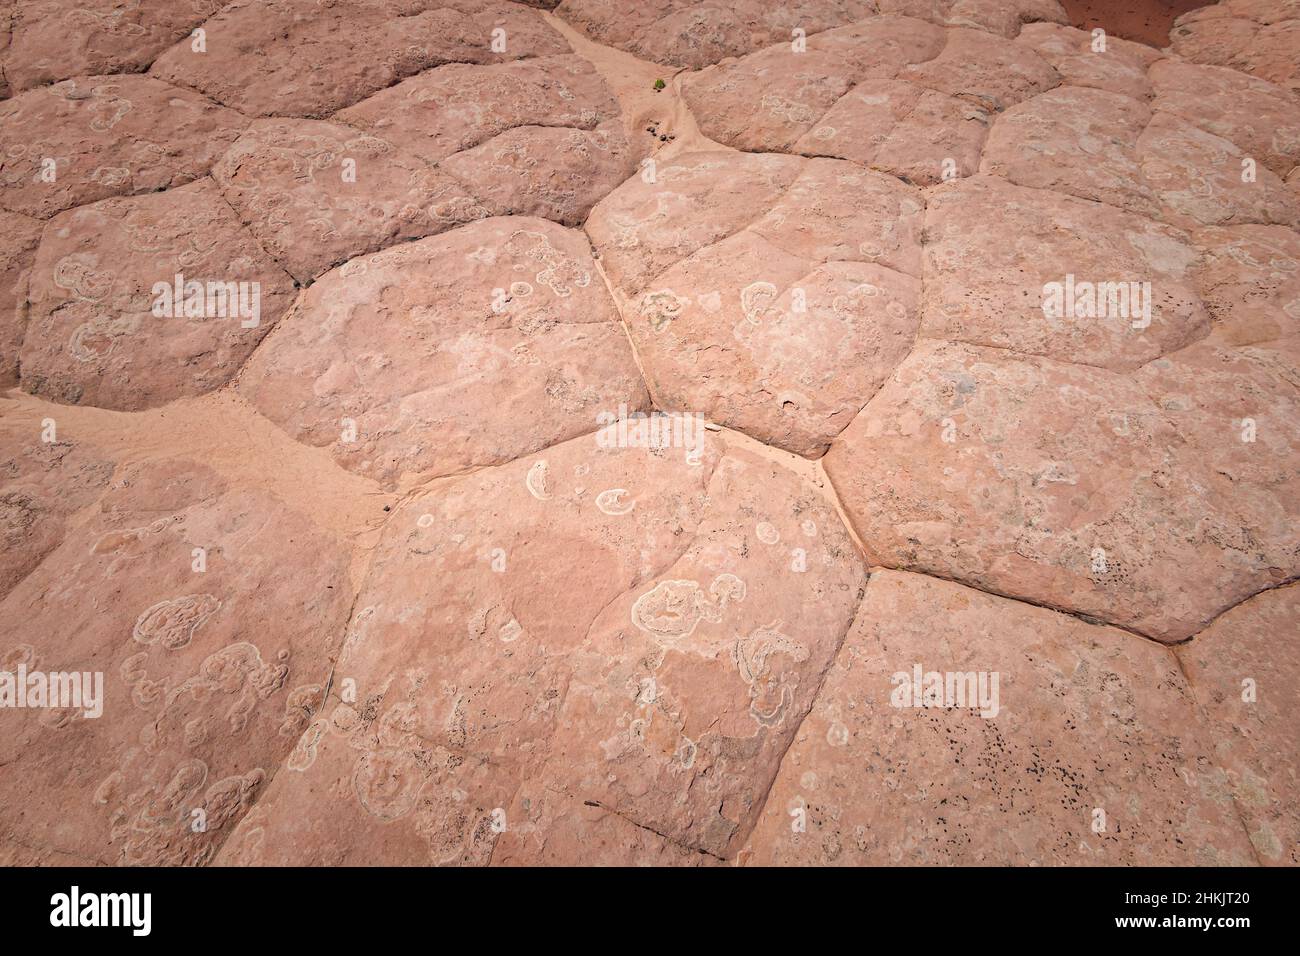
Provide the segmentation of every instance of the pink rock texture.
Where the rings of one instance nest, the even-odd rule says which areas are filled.
[[[922,207],[919,193],[893,179],[841,161],[701,152],[656,169],[654,184],[634,178],[597,206],[588,225],[608,277],[622,295],[625,316],[653,396],[662,407],[698,412],[787,450],[815,457],[849,422],[911,347],[919,319],[918,240]]]
[[[1179,116],[1201,129],[1231,142],[1280,177],[1284,177],[1300,163],[1300,101],[1289,91],[1230,69],[1165,60],[1151,68],[1151,79],[1156,95],[1153,107]]]
[[[224,5],[218,0],[27,0],[14,6],[10,28],[11,36],[4,74],[12,88],[19,91],[81,75],[143,72],[161,52],[199,26]]]
[[[1247,595],[1296,575],[1300,550],[1295,521],[1297,499],[1285,472],[1294,454],[1289,423],[1273,439],[1283,461],[1243,436],[1241,400],[1224,401],[1203,368],[1160,358],[1136,378],[1086,366],[1020,357],[1002,350],[926,341],[918,346],[826,455],[825,466],[875,563],[930,574],[1120,625],[1165,642],[1184,640]],[[1294,389],[1265,369],[1223,353],[1200,358],[1264,412],[1273,402],[1284,419],[1297,404]],[[1201,402],[1214,407],[1213,415],[1190,414]]]
[[[1278,226],[1245,225],[1232,227],[1209,227],[1194,233],[1194,242],[1204,251],[1194,270],[1194,280],[1198,291],[1215,319],[1214,337],[1230,345],[1245,345],[1294,336],[1300,329],[1300,236],[1294,230]]]
[[[255,121],[213,168],[213,176],[225,198],[259,242],[298,281],[305,284],[344,261],[400,241],[429,235],[488,214],[458,183],[407,152],[378,137],[330,121],[270,119]]]
[[[303,512],[262,492],[237,488],[203,464],[170,460],[124,471],[113,479],[95,514],[14,589],[0,608],[5,668],[103,673],[103,715],[92,719],[73,709],[8,710],[0,758],[8,765],[21,755],[23,774],[6,773],[0,781],[0,841],[54,846],[85,864],[199,864],[207,862],[271,779],[320,703],[350,601],[347,543],[316,528]],[[310,559],[312,575],[284,574],[285,568]],[[206,549],[205,571],[194,572],[194,548]],[[21,795],[40,792],[34,803]]]
[[[739,0],[722,8],[697,0],[671,0],[662,4],[645,4],[629,0],[563,0],[556,12],[560,17],[596,41],[628,51],[650,61],[695,69],[781,41],[790,42],[795,27],[809,35],[876,14],[878,5],[870,0],[802,0],[777,6],[757,0]]]
[[[1300,484],[1300,0],[1229,0],[1181,16],[1166,47],[1118,39],[1143,14],[1066,11],[1054,0],[662,0],[8,0],[0,12],[0,865],[1300,865],[1295,793]],[[102,678],[102,698],[12,702],[8,674]]]
[[[1017,44],[1027,46],[1049,63],[1060,74],[1062,85],[1095,88],[1142,100],[1150,99],[1153,94],[1151,83],[1147,78],[1147,70],[1161,57],[1158,52],[1142,44],[1107,35],[1103,44],[1089,32],[1051,22],[1027,23],[1016,37]]]
[[[872,575],[861,610],[788,754],[743,858],[757,865],[1243,865],[1255,860],[1235,813],[1228,774],[1213,762],[1215,728],[1200,716],[1195,695],[1171,651],[1121,632],[920,575],[885,570]],[[963,697],[927,696],[926,673],[944,674],[962,675]],[[988,703],[997,674],[997,709],[978,706],[981,672]]]
[[[45,220],[62,210],[111,197],[153,192],[182,185],[204,175],[248,122],[237,113],[220,107],[201,96],[141,75],[79,77],[27,92],[0,103],[0,135],[7,147],[0,161],[0,208]]]
[[[706,862],[747,831],[786,743],[808,706],[860,597],[865,570],[832,509],[786,469],[750,452],[722,449],[712,437],[700,441],[694,463],[677,446],[660,455],[644,448],[604,448],[589,434],[527,458],[458,479],[443,490],[414,498],[394,513],[357,605],[335,676],[356,681],[355,699],[331,699],[322,717],[309,726],[261,805],[242,823],[218,863],[442,863],[537,862],[569,859],[590,819],[596,837],[587,862]],[[573,596],[562,608],[552,598],[560,585]]]
[[[28,331],[20,358],[23,389],[56,402],[135,410],[215,389],[229,380],[294,298],[293,282],[241,226],[211,180],[206,179],[160,194],[99,202],[60,214],[45,228],[30,278]],[[190,292],[190,283],[203,284],[197,295]]]
[[[923,185],[973,172],[979,163],[980,151],[993,113],[1056,85],[1061,80],[1053,68],[1029,48],[978,30],[957,27],[945,30],[912,17],[881,16],[812,37],[803,52],[781,43],[685,80],[686,100],[700,118],[702,131],[718,141],[741,149],[791,152],[848,159]]]
[[[1191,62],[1227,67],[1300,93],[1300,59],[1295,54],[1300,45],[1300,10],[1293,0],[1228,0],[1218,5],[1202,8],[1179,18],[1170,34],[1171,50]]]
[[[482,220],[449,233],[349,261],[314,284],[279,331],[253,357],[241,375],[240,389],[262,413],[307,445],[326,446],[343,466],[391,484],[405,472],[440,474],[506,461],[596,428],[599,413],[644,408],[648,401],[630,348],[582,234],[539,219],[512,217]]]
[[[995,121],[986,143],[980,170],[1021,185],[1064,192],[1180,225],[1239,223],[1278,223],[1293,226],[1300,221],[1300,208],[1277,175],[1227,140],[1198,128],[1171,112],[1149,110],[1145,103],[1120,94],[1083,87],[1061,87],[1012,108]],[[1252,167],[1250,180],[1242,174],[1248,162]]]
[[[1193,273],[1201,255],[1187,234],[1150,219],[1049,190],[1014,187],[994,177],[981,176],[948,184],[930,194],[926,212],[924,315],[922,336],[960,341],[1121,371],[1131,370],[1208,335],[1210,315],[1197,293]],[[1045,310],[1044,285],[1068,283],[1070,275],[1079,283],[1113,277],[1127,297],[1133,290],[1129,282],[1150,282],[1149,297],[1131,296],[1128,312],[1100,317]],[[987,224],[996,218],[1007,231],[990,231]]]
[[[114,464],[100,452],[82,443],[59,439],[57,419],[52,430],[47,423],[38,434],[24,433],[17,428],[4,430],[4,459],[0,461],[0,533],[3,537],[3,552],[0,556],[0,599],[6,594],[62,542],[71,516],[97,499],[113,474]]]
[[[0,212],[0,387],[10,387],[18,381],[18,353],[23,341],[27,322],[26,307],[26,281],[40,239],[42,223],[16,213]]]
[[[324,6],[312,0],[236,0],[203,24],[206,49],[200,53],[188,37],[162,54],[149,69],[152,76],[202,93],[249,116],[291,116],[321,118],[416,73],[447,63],[494,63],[526,57],[567,52],[569,45],[532,10],[506,0],[339,0]]]
[[[1293,729],[1300,665],[1294,641],[1288,640],[1300,611],[1296,584],[1259,594],[1225,613],[1191,643],[1176,651],[1212,735],[1215,761],[1224,769],[1259,862],[1272,865],[1300,866],[1300,816],[1292,796],[1300,755]]]
[[[557,15],[595,40],[657,63],[697,69],[770,46],[791,44],[800,30],[804,38],[881,14],[925,18],[937,24],[976,29],[1014,38],[1023,23],[1041,20],[1065,22],[1065,13],[1055,0],[831,0],[811,0],[775,5],[757,0],[739,0],[722,8],[697,0],[671,0],[666,4],[648,5],[628,0],[564,0],[556,10]]]
[[[338,113],[335,119],[385,138],[429,162],[434,162],[492,215],[535,215],[578,227],[596,201],[632,174],[640,157],[626,139],[617,103],[592,65],[575,55],[541,57],[499,65],[477,66],[454,64],[420,74]],[[465,215],[457,201],[442,197],[435,216]]]

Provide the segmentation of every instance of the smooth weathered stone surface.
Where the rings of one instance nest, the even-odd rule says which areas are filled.
[[[1300,221],[1300,208],[1276,175],[1260,162],[1253,181],[1243,181],[1243,152],[1231,142],[1197,128],[1173,113],[1151,110],[1142,102],[1115,93],[1080,87],[1063,87],[1040,95],[996,118],[985,146],[980,171],[1004,177],[1015,184],[1058,191],[1115,206],[1182,226],[1252,222],[1295,224]]]
[[[796,146],[798,153],[842,157],[894,175],[914,184],[931,185],[946,177],[971,175],[978,167],[980,151],[991,118],[986,111],[963,101],[901,81],[865,81],[840,100]]]
[[[353,260],[318,280],[272,338],[253,356],[241,377],[241,389],[259,410],[296,439],[310,445],[327,447],[342,466],[390,484],[405,473],[436,475],[509,460],[594,429],[598,413],[646,407],[647,398],[629,345],[582,234],[539,219],[517,217],[481,220],[451,232]]]
[[[1001,111],[1053,88],[1060,83],[1060,76],[1048,63],[1032,51],[1000,37],[972,29],[953,29],[948,31],[946,44],[938,56],[925,62],[904,68],[898,74],[898,78],[963,99],[990,112]]]
[[[540,865],[1296,863],[1294,592],[1300,559],[1300,100],[1295,83],[1299,0],[1230,0],[1185,16],[1171,52],[1074,29],[1056,0],[741,0],[724,8],[697,0],[179,0],[0,0],[0,390],[20,381],[0,402],[0,669],[95,670],[108,678],[105,716],[0,708],[0,863]],[[1000,675],[1000,713],[890,707],[891,677],[916,665]],[[260,321],[153,315],[154,286],[187,280],[260,283]],[[1090,310],[1085,283],[1150,282],[1152,313],[1113,311],[1108,285]],[[1044,293],[1071,281],[1084,312],[1044,315]],[[640,420],[650,407],[699,414]]]
[[[91,719],[71,710],[7,709],[0,711],[0,759],[10,771],[0,776],[0,842],[51,848],[103,865],[206,863],[273,776],[319,704],[353,596],[347,578],[348,547],[335,535],[321,531],[298,508],[259,491],[236,487],[205,466],[189,462],[154,462],[117,476],[94,516],[11,592],[0,606],[3,663],[35,670],[103,672],[103,716]],[[206,571],[193,571],[194,548],[206,548]],[[195,810],[203,811],[204,831],[194,830]],[[286,573],[306,560],[312,574]]]
[[[337,119],[386,138],[445,171],[479,201],[490,215],[537,215],[573,226],[580,225],[594,203],[633,173],[639,156],[625,136],[617,103],[592,65],[579,57],[566,54],[491,66],[449,65],[414,77],[337,114]]]
[[[1168,221],[1183,224],[1277,223],[1300,228],[1300,203],[1275,174],[1261,163],[1254,169],[1254,181],[1244,180],[1244,161],[1249,158],[1231,142],[1199,129],[1168,113],[1156,112],[1138,142],[1143,177],[1150,183],[1165,208],[1164,216]]]
[[[60,440],[56,418],[53,439],[47,443],[40,432],[20,431],[17,426],[6,426],[0,433],[0,529],[3,546],[0,556],[0,599],[6,594],[63,540],[70,516],[96,499],[113,474],[114,465],[97,448],[79,441]]]
[[[313,120],[260,120],[253,123],[213,168],[213,178],[260,244],[301,283],[307,283],[345,260],[406,240],[432,235],[489,213],[452,178],[380,138],[340,124]]]
[[[686,78],[683,85],[685,97],[706,135],[724,144],[752,151],[786,151],[847,93],[865,80],[890,80],[906,65],[931,59],[940,53],[947,37],[944,30],[918,19],[899,17],[877,17],[810,37],[804,53],[794,53],[789,44],[778,44]]]
[[[1279,176],[1285,178],[1300,162],[1300,101],[1281,88],[1231,69],[1191,64],[1167,59],[1153,66],[1149,74],[1156,93],[1153,109],[1170,112],[1211,134],[1227,140]]]
[[[1194,233],[1194,242],[1204,252],[1194,271],[1195,284],[1215,320],[1214,338],[1230,345],[1241,345],[1272,340],[1282,336],[1300,335],[1300,234],[1283,226],[1243,225],[1230,227],[1208,227]]]
[[[746,833],[783,750],[808,706],[860,598],[865,571],[831,506],[779,464],[707,438],[694,465],[681,449],[603,448],[590,434],[505,466],[475,473],[412,500],[393,515],[362,594],[335,677],[356,679],[357,702],[333,704],[305,733],[265,801],[225,848],[221,862],[502,863],[553,860],[575,847],[583,818],[597,820],[594,848],[605,862],[674,862],[724,851],[730,838]],[[663,837],[602,846],[619,820]],[[562,608],[552,599],[558,587],[572,596]]]
[[[507,813],[507,822],[514,821],[501,835],[492,855],[493,866],[566,866],[580,860],[584,866],[672,866],[689,867],[726,865],[716,857],[671,841],[589,801],[573,799],[562,793],[530,790],[526,796],[517,796]]]
[[[911,347],[919,317],[920,284],[915,277],[921,195],[897,180],[838,161],[706,153],[687,156],[657,170],[655,184],[634,178],[596,207],[588,226],[608,276],[617,291],[652,394],[661,408],[696,412],[797,454],[816,456],[842,430]]]
[[[1152,117],[1149,108],[1139,100],[1103,90],[1068,85],[1032,98],[996,118],[985,146],[980,171],[1002,177],[1015,184],[1058,192],[1105,203],[1150,217],[1160,217],[1160,207],[1152,187],[1143,178],[1143,164],[1149,156],[1138,143]]]
[[[1295,624],[1300,618],[1300,590],[1294,584],[1256,596],[1222,615],[1191,642],[1176,649],[1194,693],[1205,714],[1215,762],[1224,769],[1259,861],[1266,864],[1300,866],[1300,813],[1293,798],[1300,760],[1294,717],[1300,704],[1300,656],[1295,639]]]
[[[192,31],[222,7],[222,0],[27,0],[14,6],[11,38],[4,74],[13,89],[19,91],[78,75],[140,72],[147,68],[159,53]]]
[[[1147,76],[1147,68],[1161,57],[1159,52],[1147,46],[1108,35],[1103,50],[1092,33],[1056,23],[1039,22],[1026,24],[1016,38],[1016,42],[1033,50],[1050,64],[1060,74],[1063,85],[1094,88],[1143,100],[1150,99],[1154,94]]]
[[[634,172],[638,161],[622,130],[621,120],[608,120],[593,130],[534,127],[512,129],[480,146],[452,156],[441,163],[440,167],[468,187],[493,215],[542,216],[572,227],[580,225],[596,202]]]
[[[1172,51],[1193,62],[1229,67],[1286,88],[1300,95],[1300,59],[1295,55],[1300,46],[1300,13],[1291,4],[1262,4],[1258,10],[1242,11],[1243,16],[1219,17],[1189,20],[1194,14],[1178,19],[1170,35]]]
[[[881,0],[881,12],[903,12],[910,7],[925,8],[936,5],[943,17],[943,22],[955,26],[974,27],[1010,38],[1015,36],[1025,26],[1038,21],[1048,21],[1059,24],[1068,22],[1066,11],[1054,0],[954,0]]]
[[[180,397],[201,394],[225,384],[294,298],[293,282],[243,228],[210,179],[146,197],[108,200],[61,214],[47,225],[30,275],[30,316],[21,357],[22,388],[52,401],[128,410],[152,407]],[[183,314],[188,302],[169,297],[176,313],[155,314],[160,298],[155,283],[174,286],[176,274],[205,285],[200,316]],[[213,315],[221,303],[206,294],[208,284],[247,284],[225,300],[226,315]],[[238,311],[240,303],[249,305],[247,318]]]
[[[27,324],[26,305],[26,288],[28,276],[41,235],[42,223],[16,213],[0,212],[0,388],[6,388],[18,382],[18,357]]]
[[[1172,652],[1118,631],[923,576],[891,571],[873,572],[862,608],[785,760],[742,860],[759,865],[1242,865],[1254,860],[1232,800],[1228,776],[1215,762],[1209,734]],[[919,664],[922,673],[987,675],[985,688],[997,674],[997,711],[970,706],[916,706],[902,696]],[[1099,810],[1104,814],[1104,832],[1094,832]]]
[[[877,13],[922,18],[935,24],[984,31],[1006,38],[1014,37],[1024,23],[1041,20],[1067,22],[1066,13],[1055,0],[833,0],[810,0],[774,5],[763,0],[738,0],[721,8],[698,0],[672,0],[651,7],[631,0],[564,0],[555,13],[596,41],[622,49],[654,62],[695,69],[778,44],[789,48],[797,29],[803,31],[811,49],[817,36],[843,26],[871,21]]]
[[[689,78],[684,82],[685,98],[700,121],[701,130],[717,141],[746,150],[791,152],[848,159],[924,185],[972,172],[978,167],[981,147],[993,113],[1060,82],[1052,68],[1028,47],[973,29],[944,29],[911,17],[880,16],[811,37],[804,53],[795,53],[788,44],[779,44]]]
[[[833,446],[824,465],[874,563],[953,579],[979,588],[1080,613],[1166,641],[1184,640],[1237,600],[1294,575],[1300,556],[1295,493],[1276,474],[1296,471],[1295,450],[1243,442],[1229,412],[1233,405],[1196,364],[1158,360],[1151,375],[1138,380],[1103,370],[1039,359],[1022,359],[1002,350],[927,342],[921,343]],[[1281,417],[1294,414],[1295,390],[1266,376],[1239,383],[1265,392]],[[1195,406],[1224,401],[1223,414],[1196,415]],[[1238,388],[1237,370],[1228,370],[1229,384]]]
[[[589,130],[619,115],[618,104],[589,61],[569,53],[490,65],[451,64],[414,76],[340,111],[334,119],[370,132],[433,163],[459,152],[477,146],[512,129],[531,126],[564,127]]]
[[[728,57],[740,56],[770,44],[791,42],[793,29],[802,28],[807,36],[874,15],[878,8],[872,0],[802,0],[776,5],[759,0],[737,0],[722,7],[695,0],[669,0],[665,3],[650,5],[631,0],[564,0],[556,10],[558,16],[596,41],[628,51],[653,62],[698,69]]]
[[[207,51],[197,54],[186,39],[158,57],[149,72],[155,77],[200,91],[248,116],[291,116],[321,118],[420,71],[448,63],[487,63],[568,51],[568,44],[532,10],[504,0],[339,0],[324,6],[312,0],[237,0],[205,23]],[[503,30],[504,52],[493,52],[494,30]]]
[[[719,463],[709,486],[709,508],[691,546],[667,570],[605,608],[574,655],[572,677],[557,720],[559,728],[546,774],[573,795],[594,802],[678,844],[732,858],[752,826],[783,754],[814,697],[861,598],[866,570],[832,507],[780,465],[750,453],[731,452]]]
[[[244,118],[193,93],[142,75],[80,77],[28,92],[0,103],[0,137],[7,145],[0,163],[0,207],[45,220],[62,210],[109,197],[153,192],[181,185],[204,175],[247,123]]]
[[[587,434],[502,467],[483,469],[415,497],[392,514],[364,586],[337,665],[334,695],[302,736],[264,803],[229,842],[221,862],[486,864],[499,835],[491,829],[493,809],[505,810],[507,829],[525,825],[511,800],[525,778],[544,764],[559,726],[556,720],[571,677],[567,659],[606,605],[633,587],[642,586],[683,553],[698,532],[719,448],[711,438],[693,467],[680,447],[656,454],[644,448],[602,448]],[[356,683],[354,700],[338,697],[347,679]]]
[[[927,206],[922,335],[1127,371],[1208,335],[1210,318],[1191,278],[1200,253],[1186,234],[1152,220],[1049,190],[1015,187],[993,177],[981,176],[951,184],[931,194]],[[1100,296],[1104,314],[1072,314],[1068,302],[1047,316],[1045,287],[1054,282],[1064,289],[1071,276],[1081,290],[1084,283],[1122,284],[1114,301],[1123,308],[1111,311],[1108,293]],[[1140,285],[1135,295],[1132,283],[1149,283],[1149,292]]]
[[[1300,519],[1300,442],[1300,397],[1295,390],[1294,371],[1279,366],[1279,355],[1265,345],[1246,350],[1227,348],[1204,342],[1148,364],[1138,378],[1190,448],[1194,450],[1199,463],[1213,472],[1208,487],[1221,489],[1226,507],[1250,514],[1253,518],[1232,529],[1229,537],[1223,530],[1216,535],[1220,546],[1257,560],[1266,555],[1274,561],[1271,584],[1291,575],[1300,552],[1297,524]]]

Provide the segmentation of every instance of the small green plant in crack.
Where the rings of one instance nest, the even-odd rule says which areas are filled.
[[[666,88],[666,82],[661,78],[655,80],[653,87],[655,91],[661,91]]]

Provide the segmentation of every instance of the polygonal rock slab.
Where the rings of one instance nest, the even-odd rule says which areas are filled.
[[[880,0],[881,11],[885,13],[909,13],[916,8],[918,16],[941,16],[944,23],[954,26],[977,28],[1009,38],[1015,37],[1024,26],[1040,21],[1048,21],[1059,24],[1068,23],[1069,17],[1057,0],[954,0]]]
[[[518,795],[507,811],[507,821],[514,821],[501,834],[492,854],[492,866],[570,866],[580,862],[585,866],[666,866],[689,867],[726,865],[716,857],[677,843],[642,827],[591,801],[575,799],[555,791],[529,789],[526,795]]]
[[[1300,865],[1300,814],[1294,800],[1294,782],[1300,769],[1300,755],[1294,721],[1300,702],[1300,654],[1295,639],[1295,623],[1300,617],[1300,591],[1295,584],[1263,593],[1224,613],[1189,643],[1175,649],[1197,699],[1206,714],[1216,763],[1226,771],[1238,808],[1260,861],[1267,864]]]
[[[21,663],[29,671],[102,673],[102,715],[90,718],[73,709],[3,709],[0,757],[10,771],[0,777],[0,841],[57,849],[109,865],[206,863],[269,781],[320,704],[351,602],[346,544],[265,491],[234,488],[205,466],[185,461],[146,464],[116,479],[94,518],[66,540],[0,604],[0,648],[6,670]],[[313,568],[310,576],[285,572],[306,562]],[[197,571],[195,549],[203,549],[203,571]]]
[[[612,811],[681,845],[722,857],[732,856],[750,830],[784,752],[815,696],[861,598],[866,570],[832,507],[778,464],[751,453],[730,452],[718,466],[709,487],[710,506],[692,544],[671,567],[606,607],[573,657],[573,675],[557,719],[559,729],[545,773],[567,792]]]
[[[1018,105],[996,119],[985,145],[980,171],[1002,176],[1015,184],[1064,192],[1184,226],[1248,222],[1292,224],[1300,220],[1300,209],[1279,178],[1264,165],[1254,170],[1254,179],[1243,180],[1245,154],[1229,141],[1205,132],[1170,112],[1151,112],[1144,103],[1115,93],[1082,87],[1061,87]]]
[[[944,30],[921,20],[903,17],[875,17],[850,26],[834,29],[809,38],[805,51],[795,53],[789,44],[778,44],[686,78],[682,90],[704,133],[722,143],[751,151],[786,151],[856,84],[866,80],[889,80],[906,65],[931,59],[939,54],[947,37]]]
[[[113,474],[114,464],[95,448],[84,443],[60,439],[56,417],[52,433],[22,433],[8,428],[0,434],[4,449],[0,456],[0,559],[0,599],[5,595],[63,541],[68,518],[97,498]]]
[[[340,124],[313,120],[259,120],[252,124],[213,169],[213,178],[262,246],[298,280],[304,284],[350,258],[388,246],[399,240],[423,237],[488,214],[457,182],[410,154],[377,137]]]
[[[52,401],[136,411],[218,388],[232,377],[240,365],[292,301],[295,292],[292,281],[242,227],[214,184],[207,180],[146,197],[107,200],[62,214],[47,225],[30,277],[30,318],[21,358],[22,388]]]
[[[1119,631],[924,576],[883,570],[873,573],[862,608],[783,764],[742,860],[760,865],[1245,865],[1254,857],[1232,803],[1228,778],[1214,762],[1209,736],[1172,652]]]
[[[706,135],[736,148],[846,158],[922,184],[974,172],[992,112],[1058,83],[1053,69],[1030,50],[978,30],[940,28],[915,18],[882,16],[813,36],[802,54],[782,43],[687,79],[684,86],[686,98]]]
[[[650,61],[697,69],[730,57],[742,56],[767,45],[783,42],[789,45],[796,27],[808,35],[875,15],[878,6],[871,0],[803,0],[775,5],[759,0],[738,0],[723,7],[696,0],[672,0],[659,4],[646,4],[631,0],[564,0],[556,11],[557,15],[595,41],[624,50]]]
[[[950,29],[944,47],[938,56],[926,62],[906,67],[898,73],[898,78],[966,100],[990,112],[1002,111],[1057,86],[1061,80],[1059,74],[1044,60],[1031,50],[1000,37],[974,29]]]
[[[481,220],[448,233],[350,261],[313,284],[295,311],[255,355],[240,378],[242,390],[261,412],[306,445],[328,446],[342,466],[392,484],[404,473],[445,474],[468,467],[500,463],[596,428],[598,413],[643,408],[648,400],[624,331],[593,263],[584,235],[543,220],[518,217]]]
[[[569,53],[490,65],[451,64],[421,73],[338,112],[334,120],[368,131],[432,163],[479,145],[514,128],[544,125],[589,130],[619,115],[618,105],[603,80],[587,60]]]
[[[1137,143],[1143,175],[1164,206],[1164,219],[1185,225],[1196,224],[1275,223],[1295,227],[1300,226],[1300,202],[1275,173],[1262,164],[1250,163],[1249,170],[1254,178],[1246,178],[1248,157],[1235,145],[1222,138],[1206,132],[1169,113],[1156,112]]]
[[[828,452],[824,464],[874,564],[919,571],[1114,623],[1166,642],[1189,637],[1225,608],[1260,589],[1295,575],[1300,559],[1296,493],[1276,475],[1296,470],[1295,450],[1285,451],[1285,438],[1268,445],[1243,443],[1234,399],[1198,368],[1157,359],[1150,377],[1136,381],[1108,371],[1042,359],[1020,359],[1003,350],[923,342]],[[1254,365],[1224,371],[1233,389],[1266,394],[1276,409],[1268,417],[1297,415],[1295,388]],[[1196,406],[1220,408],[1221,414],[1197,415]]]
[[[5,69],[5,77],[17,92],[77,75],[141,72],[160,53],[221,8],[221,0],[32,0],[15,5],[10,46]]]
[[[1184,233],[1149,219],[1045,189],[1019,188],[993,177],[981,176],[951,184],[931,195],[926,212],[925,275],[922,332],[927,337],[967,342],[1118,370],[1132,369],[1207,335],[1210,316],[1196,293],[1190,272],[1199,255]],[[1100,310],[1084,308],[1084,286],[1090,284],[1099,291]],[[990,221],[1005,223],[1006,229],[989,230]],[[1059,301],[1048,295],[1049,286],[1061,291]],[[1066,295],[1077,286],[1078,294],[1072,302]],[[1118,308],[1111,309],[1111,291]]]
[[[574,814],[596,819],[592,848],[602,862],[652,862],[726,853],[731,836],[747,833],[758,803],[859,601],[866,573],[834,511],[820,495],[769,459],[702,439],[694,463],[678,443],[659,450],[606,446],[590,434],[516,462],[444,484],[393,513],[361,597],[335,676],[355,681],[356,701],[334,703],[307,729],[265,801],[227,844],[220,862],[455,863],[570,861],[586,824]],[[661,838],[604,842],[618,819]],[[553,600],[558,586],[572,595],[561,608]]]
[[[1155,64],[1149,73],[1156,92],[1153,108],[1173,113],[1205,131],[1232,143],[1282,178],[1300,162],[1300,103],[1281,88],[1231,69],[1191,64],[1169,59]]]
[[[1194,62],[1229,67],[1289,89],[1300,95],[1300,59],[1295,55],[1300,46],[1300,14],[1291,11],[1290,18],[1265,24],[1237,17],[1206,19],[1188,23],[1180,17],[1170,35],[1172,50],[1180,56]]]
[[[439,65],[454,62],[487,63],[569,51],[568,44],[533,11],[503,0],[346,0],[322,5],[313,0],[237,0],[205,23],[206,52],[195,52],[187,39],[158,57],[150,71],[155,76],[199,91],[250,116],[291,116],[322,118],[408,76]]]
[[[986,141],[980,171],[1003,177],[1014,184],[1057,191],[1127,209],[1147,216],[1158,217],[1161,209],[1151,187],[1142,178],[1143,153],[1136,146],[1152,115],[1146,105],[1130,97],[1093,88],[1065,86],[1032,98],[997,117]]]
[[[623,131],[617,103],[589,61],[568,54],[489,66],[449,65],[412,78],[339,113],[335,118],[378,135],[439,166],[471,193],[493,215],[535,215],[578,226],[595,202],[633,173],[637,158]]]
[[[587,226],[621,305],[658,407],[696,412],[797,454],[816,455],[842,430],[911,347],[919,320],[918,237],[922,207],[920,194],[895,179],[841,161],[696,152],[658,169],[653,184],[638,176],[621,187],[595,209]]]
[[[42,223],[16,213],[0,212],[0,388],[6,388],[18,382],[18,357],[26,326],[26,292],[27,274],[33,261],[41,233]]]
[[[1286,368],[1278,368],[1278,356],[1266,354],[1267,347],[1237,350],[1205,342],[1154,361],[1142,369],[1138,378],[1196,455],[1199,462],[1212,471],[1218,485],[1227,482],[1224,505],[1250,514],[1256,520],[1246,521],[1220,544],[1253,557],[1271,553],[1276,563],[1271,584],[1287,576],[1296,559],[1296,533],[1285,526],[1300,521],[1300,421],[1295,417],[1300,401]],[[1289,542],[1282,552],[1271,549],[1282,542]]]
[[[1095,88],[1143,100],[1150,99],[1153,93],[1146,69],[1161,57],[1160,53],[1142,44],[1106,35],[1103,49],[1092,33],[1056,23],[1039,22],[1026,24],[1015,39],[1017,43],[1032,49],[1052,65],[1060,75],[1063,85]]]
[[[420,863],[486,863],[500,832],[492,829],[493,810],[502,809],[507,830],[524,825],[510,801],[518,788],[547,758],[570,677],[567,659],[608,603],[662,571],[688,547],[699,529],[706,491],[719,453],[717,442],[698,436],[698,462],[691,464],[682,446],[655,452],[643,447],[601,447],[590,433],[530,457],[448,482],[411,500],[391,515],[361,594],[336,669],[335,692],[289,756],[266,801],[227,844],[221,862]],[[345,702],[339,692],[347,686],[355,690]]]
[[[1300,234],[1283,226],[1244,225],[1228,227],[1207,227],[1194,233],[1195,244],[1204,251],[1194,270],[1195,285],[1215,320],[1215,338],[1229,345],[1242,345],[1300,334]]]
[[[864,81],[839,100],[796,145],[796,151],[808,155],[824,155],[848,159],[895,175],[908,182],[926,185],[972,173],[978,168],[980,150],[991,119],[985,110],[959,99],[902,81]]]
[[[154,192],[187,183],[205,174],[247,123],[244,118],[193,93],[142,75],[79,77],[28,92],[0,104],[0,137],[8,145],[0,164],[0,207],[45,220],[62,210],[109,197]]]

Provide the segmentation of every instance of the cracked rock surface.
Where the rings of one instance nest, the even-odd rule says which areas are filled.
[[[1182,15],[1161,48],[1079,29],[1055,0],[803,0],[788,4],[553,0],[21,0],[0,11],[0,782],[0,863],[116,865],[1298,865],[1300,481],[1300,7],[1292,0],[1229,0]],[[98,698],[14,697],[16,674],[100,679]]]

